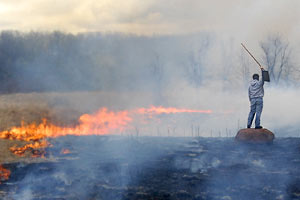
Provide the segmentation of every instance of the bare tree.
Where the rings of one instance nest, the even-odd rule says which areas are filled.
[[[210,44],[209,38],[203,38],[205,39],[201,40],[200,44],[195,50],[191,50],[188,55],[187,74],[187,76],[191,83],[197,87],[200,87],[202,83],[204,74],[204,63],[207,51]]]
[[[242,77],[243,86],[246,88],[248,87],[251,75],[250,77],[250,71],[249,67],[250,63],[249,60],[249,56],[245,54],[244,50],[242,49],[241,48],[241,52],[238,58],[239,58],[240,63],[241,67],[240,73],[238,74],[241,78]]]
[[[235,58],[234,53],[235,55],[234,48],[234,41],[231,37],[230,40],[222,42],[220,47],[221,53],[222,64],[221,65],[221,76],[223,83],[223,89],[224,91],[230,89],[231,89],[233,84],[235,85],[236,84],[235,81],[239,79],[233,76],[237,75],[234,73],[236,69],[235,68]]]
[[[163,98],[162,96],[163,90],[163,74],[164,76],[163,64],[161,56],[157,53],[155,51],[154,55],[154,59],[153,57],[152,62],[150,65],[150,71],[152,79],[153,77],[154,83],[154,88],[156,95],[156,100],[154,100],[158,103],[162,103],[161,102]]]
[[[161,58],[158,53],[155,53],[154,56],[153,63],[152,61],[151,67],[151,71],[152,75],[154,78],[156,83],[160,86],[161,86],[163,77],[163,65],[161,59]]]
[[[291,50],[288,42],[283,40],[279,35],[273,35],[268,37],[264,41],[260,42],[260,45],[263,50],[263,60],[269,72],[271,80],[277,85],[278,84],[280,80],[284,79],[285,81],[289,81],[289,79],[291,71],[291,65],[290,61],[291,57]]]

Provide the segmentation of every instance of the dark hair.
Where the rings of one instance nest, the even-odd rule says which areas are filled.
[[[253,74],[253,79],[259,80],[259,75],[257,74]]]

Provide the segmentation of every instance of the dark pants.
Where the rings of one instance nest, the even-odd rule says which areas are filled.
[[[261,97],[257,97],[259,98],[254,98],[250,99],[251,106],[250,107],[250,112],[248,118],[248,127],[251,127],[253,119],[254,119],[254,115],[256,114],[255,125],[255,127],[259,127],[260,125],[260,119],[263,107],[263,98]]]

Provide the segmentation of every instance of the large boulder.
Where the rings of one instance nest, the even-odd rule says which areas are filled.
[[[239,130],[235,138],[237,141],[255,143],[272,143],[275,137],[273,133],[267,129],[260,129],[246,128],[248,129],[243,129]]]

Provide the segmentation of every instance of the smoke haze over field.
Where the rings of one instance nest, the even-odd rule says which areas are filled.
[[[187,119],[185,126],[201,126],[206,137],[212,129],[216,133],[227,128],[233,132],[238,128],[245,126],[249,105],[247,94],[247,85],[253,73],[257,73],[259,69],[240,46],[243,41],[263,65],[267,64],[259,44],[271,35],[278,35],[287,43],[291,54],[288,70],[284,71],[280,84],[266,83],[265,105],[261,122],[274,131],[293,126],[292,133],[297,135],[300,115],[297,102],[299,98],[297,91],[300,85],[299,60],[297,55],[300,51],[298,34],[300,25],[300,15],[298,11],[300,4],[298,0],[252,1],[230,0],[225,2],[211,1],[176,0],[171,3],[167,1],[149,0],[144,1],[132,0],[126,1],[114,0],[89,1],[71,0],[61,2],[29,0],[13,1],[3,0],[0,4],[0,23],[2,31],[0,37],[0,92],[7,93],[97,91],[114,93],[109,101],[104,97],[99,101],[117,105],[114,109],[154,105],[172,106],[199,109],[212,109],[214,114],[206,118]],[[139,99],[141,92],[150,96],[147,100],[128,100],[128,91],[133,92],[132,99]],[[84,107],[94,108],[97,103],[89,106],[87,102]],[[78,106],[78,103],[69,101],[70,105]],[[119,99],[126,99],[121,104]],[[85,110],[91,113],[91,108]],[[103,102],[98,105],[106,106]]]
[[[66,105],[74,113],[94,112],[101,107],[108,107],[116,110],[143,107],[149,107],[150,105],[204,110],[209,109],[214,113],[210,115],[173,116],[160,124],[152,124],[152,131],[143,131],[147,134],[156,135],[160,126],[161,132],[178,136],[183,134],[190,135],[199,133],[203,136],[234,135],[237,129],[245,127],[249,106],[247,94],[247,86],[252,74],[260,70],[249,57],[234,40],[227,40],[210,33],[193,34],[178,36],[155,36],[151,37],[117,34],[88,34],[72,35],[59,32],[43,33],[2,32],[0,36],[1,62],[1,71],[0,90],[4,93],[26,92],[87,91],[101,91],[110,95],[90,95],[86,93],[72,98],[50,101],[50,108],[57,104],[59,108]],[[298,126],[300,115],[297,109],[298,95],[296,91],[299,85],[299,74],[296,70],[291,74],[287,74],[291,78],[283,79],[278,86],[274,82],[266,83],[265,89],[266,93],[265,104],[262,121],[263,125],[275,131],[292,127],[289,134],[298,135]],[[139,125],[135,125],[142,133],[143,127]],[[290,100],[287,106],[283,106],[287,98]],[[297,70],[298,65],[293,65]],[[67,116],[65,111],[63,116]],[[144,95],[149,97],[140,97]]]
[[[278,199],[299,198],[300,185],[299,156],[299,140],[294,138],[279,138],[271,145],[252,145],[235,143],[234,139],[216,138],[212,137],[234,137],[239,129],[246,127],[250,104],[248,98],[248,85],[253,73],[260,73],[260,69],[239,44],[244,43],[264,67],[270,72],[271,82],[265,84],[264,106],[261,120],[262,126],[275,133],[276,137],[300,137],[300,37],[300,0],[125,0],[0,0],[0,127],[3,153],[1,160],[11,168],[11,180],[0,180],[0,197],[11,192],[10,199],[58,199],[62,194],[67,199],[174,199],[166,194],[171,190],[180,195],[177,199],[192,199],[188,190],[195,189],[195,199]],[[32,142],[38,149],[29,146],[8,148],[9,139],[24,138],[29,139],[20,142]],[[21,153],[27,153],[20,161],[9,158],[20,149],[26,149]],[[162,198],[145,198],[145,191],[151,195],[164,190]],[[41,162],[28,157],[37,152],[45,156]],[[151,108],[183,111],[179,112],[151,112]],[[45,139],[50,142],[44,146],[38,144]],[[101,136],[103,134],[114,134],[118,135]]]

